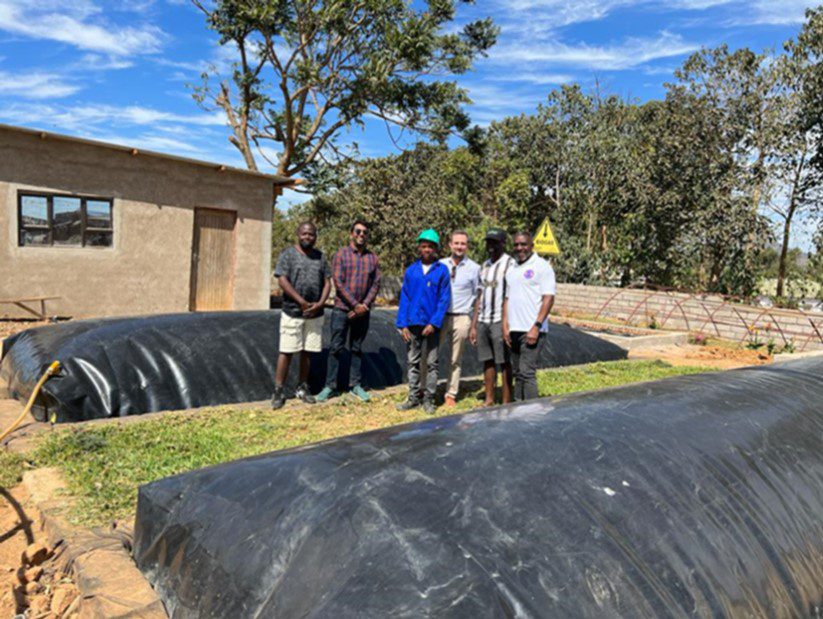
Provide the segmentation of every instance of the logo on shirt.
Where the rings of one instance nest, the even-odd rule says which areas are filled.
[[[532,269],[527,269],[524,273],[524,277],[527,279],[532,279],[535,275],[535,271]]]

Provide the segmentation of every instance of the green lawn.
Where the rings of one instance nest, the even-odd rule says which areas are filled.
[[[344,401],[322,405],[294,407],[275,412],[266,409],[252,410],[227,406],[214,408],[196,415],[171,413],[161,418],[125,424],[112,424],[83,428],[66,428],[47,434],[31,457],[35,466],[57,466],[63,471],[71,492],[77,498],[71,517],[79,523],[99,525],[113,519],[130,517],[134,511],[137,486],[169,475],[221,462],[387,426],[418,420],[427,417],[420,409],[399,413],[393,406],[403,396],[375,393],[373,401],[366,405]],[[658,361],[618,361],[540,371],[538,380],[541,395],[569,393],[712,370],[704,367],[674,367]],[[464,411],[480,405],[478,384],[478,390],[460,401],[457,410]],[[441,407],[436,414],[445,416],[456,410]],[[16,474],[9,472],[6,479],[12,480]]]
[[[0,449],[0,488],[8,488],[17,484],[20,480],[22,475],[24,464],[24,458],[20,454],[3,449]]]

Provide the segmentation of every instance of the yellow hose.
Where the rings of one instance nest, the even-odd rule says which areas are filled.
[[[36,384],[28,401],[21,415],[0,435],[0,443],[20,425],[30,411],[40,390],[45,382],[53,375],[59,371],[60,367],[59,361],[54,360]]]

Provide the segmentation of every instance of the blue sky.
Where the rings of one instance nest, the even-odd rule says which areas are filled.
[[[206,27],[203,15],[186,0],[0,0],[0,122],[130,145],[136,147],[242,166],[241,157],[227,141],[228,132],[220,113],[203,111],[193,100],[187,84],[198,84],[200,73],[210,65],[226,71],[233,57]],[[459,22],[490,15],[502,29],[498,44],[470,73],[459,78],[475,103],[469,108],[474,121],[482,125],[507,115],[533,110],[553,88],[569,81],[642,100],[663,96],[663,86],[683,59],[698,48],[726,43],[731,47],[776,48],[797,33],[806,7],[817,3],[800,0],[478,0],[475,5],[461,8]],[[357,141],[361,154],[373,156],[396,152],[382,121],[375,120],[343,137],[343,141]]]

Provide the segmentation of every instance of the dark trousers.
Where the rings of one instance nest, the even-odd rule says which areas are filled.
[[[331,339],[327,365],[326,387],[336,390],[339,376],[340,357],[347,344],[348,339],[351,352],[350,363],[350,383],[352,387],[359,386],[361,382],[361,371],[363,355],[362,350],[362,344],[367,334],[369,326],[370,313],[358,318],[349,319],[345,310],[335,308],[332,313],[331,320]]]
[[[526,332],[511,332],[511,362],[514,381],[514,391],[513,396],[516,401],[522,401],[538,397],[536,374],[540,352],[545,339],[545,334],[541,332],[536,343],[532,346],[526,343]]]
[[[426,368],[425,390],[424,399],[428,401],[434,401],[438,378],[439,345],[440,341],[440,330],[436,330],[433,334],[426,337],[422,335],[423,326],[410,326],[409,330],[412,336],[407,346],[408,350],[407,360],[408,368],[409,400],[418,400],[420,389],[422,367]],[[425,342],[428,351],[424,360],[422,351]]]

